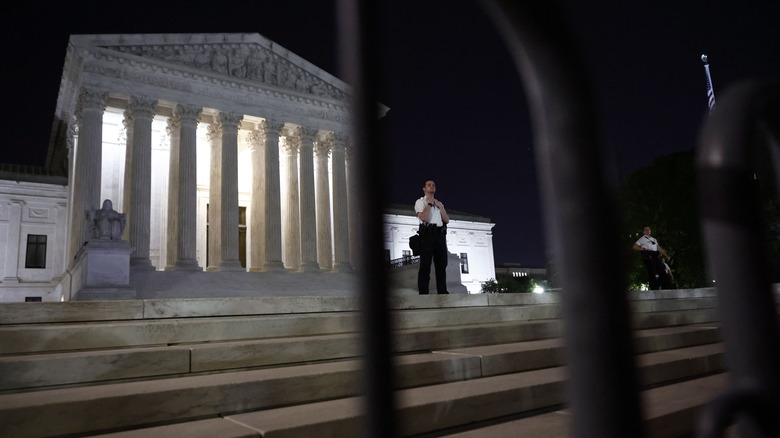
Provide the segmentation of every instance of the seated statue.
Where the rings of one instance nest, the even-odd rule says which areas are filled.
[[[114,211],[111,200],[104,200],[102,208],[89,212],[88,217],[91,234],[93,238],[108,240],[121,240],[126,221],[125,214]]]

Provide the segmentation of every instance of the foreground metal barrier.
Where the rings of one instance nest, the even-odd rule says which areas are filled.
[[[576,437],[642,437],[637,381],[630,328],[630,316],[620,263],[604,263],[620,254],[615,200],[606,182],[601,146],[597,133],[596,112],[587,82],[581,73],[586,69],[574,42],[552,2],[517,2],[506,0],[484,0],[484,4],[504,38],[522,78],[532,117],[537,169],[543,201],[547,243],[560,273],[565,327],[566,360],[569,376],[568,399],[573,415],[573,430]],[[568,234],[585,229],[576,239],[564,239]]]
[[[533,118],[538,173],[543,197],[547,242],[561,277],[567,366],[569,371],[568,402],[573,414],[572,432],[575,437],[625,438],[643,436],[628,306],[620,263],[595,263],[591,261],[614,260],[620,249],[615,199],[606,182],[594,108],[587,83],[581,75],[584,66],[559,14],[549,2],[515,2],[507,0],[481,0],[504,37],[521,76]],[[363,343],[365,358],[366,423],[363,437],[394,437],[397,433],[393,397],[393,377],[390,362],[390,325],[387,304],[387,276],[382,254],[381,230],[384,184],[375,106],[379,72],[372,57],[374,39],[371,34],[376,18],[373,1],[339,0],[342,69],[356,96],[354,138],[360,172],[361,238],[364,258],[376,263],[367,263],[362,276]],[[754,414],[745,429],[750,437],[749,429],[771,431],[772,420],[763,412],[772,410],[778,393],[777,325],[765,275],[750,263],[758,253],[756,236],[749,231],[750,218],[732,211],[731,201],[720,200],[720,191],[735,181],[749,161],[745,159],[735,175],[726,160],[720,160],[717,146],[712,154],[703,154],[703,181],[714,184],[717,189],[709,195],[713,203],[704,221],[712,251],[729,256],[728,261],[713,261],[724,310],[724,332],[735,391],[711,411],[717,420],[737,411]],[[737,131],[714,135],[714,144],[725,143],[749,124],[743,108],[736,108],[733,121],[716,118]],[[576,239],[564,239],[568,234],[581,229],[588,230]],[[716,431],[721,429],[719,421],[712,421]]]
[[[755,168],[763,156],[764,142],[769,146],[769,156],[773,157],[775,179],[780,173],[780,87],[750,82],[734,86],[723,95],[703,127],[696,164],[699,184],[703,228],[710,268],[716,282],[727,364],[730,372],[730,390],[710,405],[700,427],[702,438],[723,437],[723,429],[738,418],[742,437],[780,437],[780,339],[777,316],[769,273],[769,258],[764,245],[758,205],[754,196]]]

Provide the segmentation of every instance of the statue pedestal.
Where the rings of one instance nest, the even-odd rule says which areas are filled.
[[[92,239],[78,250],[72,270],[72,282],[73,300],[127,300],[136,298],[136,291],[129,286],[130,274],[130,255],[133,250],[126,241],[101,239]]]

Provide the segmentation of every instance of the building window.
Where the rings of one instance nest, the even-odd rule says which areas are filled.
[[[402,252],[402,256],[404,260],[406,260],[411,259],[412,255],[411,250],[403,250]]]
[[[460,253],[460,259],[461,273],[466,274],[470,273],[469,272],[468,261],[467,253]]]
[[[47,236],[45,235],[37,235],[27,234],[27,247],[25,268],[41,269],[45,267],[46,258]]]

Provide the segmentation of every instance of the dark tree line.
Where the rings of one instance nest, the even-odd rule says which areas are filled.
[[[647,281],[647,275],[637,253],[631,250],[633,243],[640,237],[644,226],[649,226],[662,247],[668,252],[671,258],[670,264],[677,288],[707,287],[712,285],[712,277],[708,274],[702,235],[697,185],[694,164],[694,151],[676,153],[655,159],[652,164],[629,175],[619,188],[619,198],[623,222],[624,245],[629,288],[636,288]],[[780,207],[770,170],[759,164],[754,178],[755,194],[758,202],[772,268],[772,282],[780,282]]]

